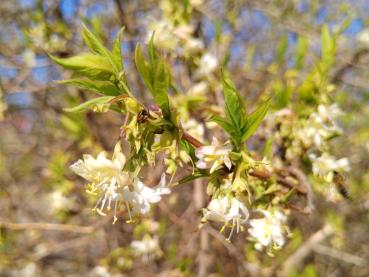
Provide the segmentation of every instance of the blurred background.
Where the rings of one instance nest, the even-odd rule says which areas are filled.
[[[0,276],[260,276],[264,273],[278,275],[283,265],[293,257],[299,269],[290,276],[369,276],[369,4],[367,0],[325,0],[220,1],[80,0],[2,0],[0,4]],[[220,65],[225,63],[242,94],[250,105],[266,91],[278,94],[304,79],[313,67],[320,50],[320,30],[324,24],[338,33],[336,55],[328,80],[335,88],[334,98],[345,113],[340,122],[344,130],[343,136],[333,141],[335,155],[349,158],[352,170],[347,177],[345,185],[351,199],[331,202],[319,201],[315,211],[310,214],[293,213],[290,218],[293,234],[287,245],[273,258],[254,251],[241,232],[229,245],[216,229],[209,227],[205,233],[197,231],[201,201],[195,200],[199,192],[195,184],[189,184],[178,188],[154,209],[152,219],[145,219],[137,225],[127,224],[123,220],[112,226],[112,217],[101,217],[91,211],[95,201],[87,196],[82,182],[67,167],[85,153],[97,153],[102,150],[111,151],[119,134],[122,118],[111,113],[97,114],[90,113],[72,114],[64,112],[63,108],[75,105],[91,97],[83,90],[56,84],[55,80],[65,79],[70,75],[52,63],[47,54],[67,57],[87,50],[79,34],[83,23],[87,24],[109,47],[121,27],[126,26],[121,46],[128,80],[139,98],[151,102],[139,79],[132,60],[136,42],[144,42],[157,25],[165,34],[168,17],[175,22],[179,13],[187,17],[187,22],[194,28],[193,33],[218,60]],[[154,238],[154,252],[142,254],[132,242],[148,242]],[[177,65],[191,58],[173,54],[174,78],[179,78],[183,73]],[[181,83],[183,91],[188,91],[192,81],[190,77]],[[327,221],[336,228],[327,235],[324,228]],[[323,235],[324,246],[316,247],[313,241]]]

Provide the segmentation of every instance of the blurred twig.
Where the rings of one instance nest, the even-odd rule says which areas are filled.
[[[0,222],[0,228],[4,228],[14,230],[33,230],[54,231],[68,232],[77,233],[81,233],[85,234],[92,233],[95,229],[94,227],[90,226],[81,226],[65,224],[40,223],[34,223],[36,222],[30,223],[20,223],[4,222]]]
[[[290,272],[295,269],[299,267],[302,264],[306,257],[307,257],[313,252],[317,245],[318,245],[327,238],[334,234],[334,230],[332,226],[330,224],[326,224],[325,226],[318,231],[312,235],[310,237],[307,241],[303,244],[284,262],[283,267],[283,271],[286,273]]]

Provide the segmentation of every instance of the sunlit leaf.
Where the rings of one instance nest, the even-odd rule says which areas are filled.
[[[94,91],[101,94],[111,96],[117,96],[121,94],[121,93],[115,85],[110,82],[106,81],[102,81],[85,79],[67,79],[69,80],[64,80],[58,81],[58,83],[63,84],[69,84],[84,89]]]
[[[261,104],[249,115],[247,119],[247,123],[246,127],[241,131],[243,131],[242,140],[243,142],[247,140],[251,135],[253,135],[262,122],[265,116],[266,115],[270,105],[270,99]]]
[[[71,108],[63,109],[67,112],[82,112],[90,108],[92,108],[98,105],[101,105],[106,104],[115,98],[114,96],[102,96],[104,97],[100,97],[89,100],[75,107]]]
[[[55,62],[65,68],[73,71],[79,74],[93,79],[104,80],[108,79],[115,73],[109,61],[105,58],[101,56],[89,53],[85,53],[80,55],[67,58],[58,58],[51,55],[50,54],[50,58]]]

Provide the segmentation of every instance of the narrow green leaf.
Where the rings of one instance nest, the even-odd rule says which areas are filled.
[[[170,112],[168,95],[169,81],[170,83],[169,77],[164,61],[160,60],[157,65],[156,69],[154,72],[154,76],[155,80],[153,83],[153,95],[156,102],[162,110],[165,117],[166,117],[170,116]]]
[[[124,26],[123,28],[121,28],[114,42],[113,48],[111,53],[112,59],[115,64],[117,68],[120,72],[123,71],[123,63],[121,49],[121,38],[124,30]]]
[[[247,118],[247,123],[246,127],[242,130],[243,133],[242,138],[242,142],[244,142],[252,135],[253,135],[262,122],[262,121],[267,113],[268,110],[270,105],[270,99],[269,99],[258,106]]]
[[[69,80],[64,80],[58,81],[58,83],[63,84],[68,84],[73,85],[80,88],[97,92],[98,93],[109,96],[117,96],[122,94],[119,90],[115,85],[111,83],[106,81],[102,81],[85,79],[67,79]]]
[[[228,122],[227,119],[221,117],[216,115],[213,115],[210,119],[210,121],[212,121],[216,123],[230,135],[234,141],[239,142],[241,138],[241,134],[237,131],[239,130],[235,130],[231,123]]]
[[[113,61],[112,55],[108,49],[104,46],[100,39],[95,36],[84,24],[83,27],[81,34],[85,42],[93,52],[102,56],[106,58],[110,63],[113,68],[115,73],[119,73],[120,71],[119,67],[117,65],[114,60]]]
[[[168,93],[170,82],[170,75],[166,67],[164,60],[159,57],[155,51],[152,40],[151,39],[149,46],[149,62],[147,62],[142,52],[141,47],[139,44],[136,46],[135,55],[135,60],[136,66],[145,84],[150,91],[155,101],[162,110],[165,118],[170,119],[170,109],[169,104]]]
[[[75,107],[71,108],[63,109],[67,112],[82,112],[88,109],[97,105],[106,104],[115,98],[114,96],[102,96],[104,97],[100,97],[89,100]]]
[[[225,111],[226,117],[236,130],[242,130],[246,124],[247,117],[246,114],[246,110],[244,105],[243,100],[239,93],[236,89],[235,86],[225,73],[222,74],[223,91],[225,99],[225,106],[226,104]]]
[[[324,25],[322,28],[321,35],[321,49],[322,67],[322,71],[324,72],[328,70],[331,66],[333,62],[335,53],[335,40],[331,35],[327,26],[328,25]]]
[[[84,76],[95,79],[104,80],[109,79],[113,74],[114,76],[114,71],[109,61],[104,57],[88,53],[68,58],[59,58],[49,55],[52,60],[58,64],[65,68],[73,71],[77,73],[82,76]]]
[[[300,35],[298,38],[296,47],[295,60],[295,68],[300,69],[303,65],[307,49],[308,49],[308,42],[306,38]]]
[[[139,44],[137,44],[135,51],[135,60],[136,66],[146,86],[151,90],[152,90],[152,88],[151,84],[149,66],[146,60],[145,59],[141,49],[141,45]]]
[[[288,38],[286,34],[284,33],[280,41],[277,46],[276,51],[277,62],[278,61],[280,64],[284,59],[285,55],[288,45]]]

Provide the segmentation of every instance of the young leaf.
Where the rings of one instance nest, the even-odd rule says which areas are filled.
[[[327,26],[325,24],[322,28],[321,37],[321,50],[322,66],[322,70],[325,71],[329,69],[333,62],[335,53],[335,40],[331,35]]]
[[[247,119],[247,123],[246,127],[242,130],[243,133],[242,138],[242,142],[245,142],[250,136],[254,134],[257,129],[260,125],[266,114],[269,108],[270,104],[270,99],[261,104],[250,114],[249,115]]]
[[[296,69],[300,69],[303,65],[307,49],[308,49],[308,42],[306,38],[302,36],[299,36],[297,41],[295,57],[295,67]]]
[[[68,58],[59,58],[49,55],[52,60],[63,67],[71,70],[83,76],[88,77],[92,79],[105,80],[110,78],[114,73],[111,64],[104,57],[88,53]]]
[[[96,105],[107,104],[107,103],[115,98],[114,96],[102,96],[104,97],[100,97],[89,100],[75,107],[71,108],[63,109],[67,112],[82,112],[88,109],[88,108],[96,106]]]
[[[149,66],[146,60],[145,59],[141,49],[141,45],[139,44],[137,44],[135,51],[135,61],[137,69],[139,72],[145,84],[150,90],[151,91],[152,90],[150,76]]]
[[[91,90],[104,95],[111,96],[117,96],[122,94],[118,89],[116,86],[111,83],[106,81],[102,81],[94,80],[94,81],[87,79],[70,79],[66,80],[58,81],[58,83],[63,84],[68,84],[73,85],[80,88],[88,90]]]
[[[216,123],[223,129],[233,138],[239,137],[239,136],[238,132],[234,128],[226,119],[216,115],[213,115],[210,119],[210,121],[212,121]]]
[[[121,39],[124,29],[124,28],[125,27],[121,28],[114,42],[113,48],[111,53],[112,59],[115,65],[119,71],[123,71],[123,63],[122,58],[121,47],[120,42],[121,44]]]
[[[284,59],[288,45],[288,38],[286,34],[283,34],[281,39],[277,46],[276,51],[276,56],[278,63],[281,63]]]
[[[225,105],[226,105],[225,109],[226,117],[231,124],[233,125],[234,129],[239,130],[243,129],[246,124],[246,110],[244,105],[243,100],[232,81],[223,73],[222,75],[223,91],[225,99]]]
[[[136,46],[135,55],[135,60],[136,66],[146,86],[150,91],[155,101],[162,110],[165,118],[170,119],[170,109],[169,105],[168,92],[170,81],[170,76],[165,64],[163,60],[156,53],[151,39],[149,46],[149,62],[146,61],[142,52],[141,48],[139,44]]]
[[[119,69],[117,65],[114,61],[110,52],[103,44],[100,40],[100,39],[95,36],[85,25],[83,25],[82,34],[81,32],[82,37],[91,50],[97,54],[101,55],[101,56],[106,58],[110,63],[113,68],[115,73],[119,73]]]

